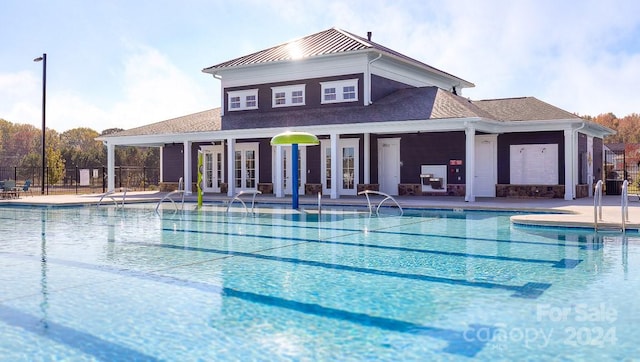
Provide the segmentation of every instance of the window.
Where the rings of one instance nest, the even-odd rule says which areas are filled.
[[[274,94],[274,106],[277,105],[285,105],[286,103],[286,99],[285,92],[278,92]]]
[[[336,96],[336,88],[334,87],[330,87],[332,88],[325,88],[324,91],[324,97],[323,101],[334,101],[337,99]]]
[[[277,107],[300,106],[305,104],[305,99],[304,95],[305,89],[305,84],[300,85],[284,86],[276,87],[272,87],[272,107],[276,108]]]
[[[230,97],[230,108],[233,109],[239,109],[241,104],[240,99],[240,97]]]
[[[228,109],[231,111],[258,109],[258,89],[249,89],[251,90],[229,91],[228,94]]]
[[[329,103],[350,102],[358,100],[358,79],[348,79],[350,80],[345,80],[326,82],[321,82],[321,90],[322,97],[321,104]]]

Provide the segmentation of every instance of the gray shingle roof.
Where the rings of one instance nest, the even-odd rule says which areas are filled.
[[[368,106],[340,105],[298,109],[287,109],[264,112],[249,111],[245,112],[231,112],[225,115],[225,124],[221,124],[220,108],[213,109],[123,131],[102,137],[113,137],[206,132],[236,129],[303,126],[312,125],[353,124],[372,122],[382,122],[412,120],[426,120],[464,118],[480,118],[504,121],[581,119],[575,115],[532,97],[472,101],[435,87],[423,87],[398,90]]]
[[[221,123],[220,108],[208,110],[167,120],[126,130],[103,137],[137,136],[144,135],[173,134],[199,132],[207,132],[221,130]]]
[[[492,118],[501,121],[522,121],[541,120],[580,119],[580,117],[542,101],[534,97],[521,97],[519,98],[511,98],[473,101],[476,106],[490,114]]]
[[[301,109],[288,109],[266,112],[230,112],[226,114],[223,129],[227,130],[236,129],[303,126],[314,125],[347,124],[412,120],[421,120],[478,117],[490,118],[489,114],[464,98],[452,94],[437,87],[431,87],[409,88],[396,91],[368,106],[340,105]]]
[[[307,58],[340,53],[371,50],[388,54],[407,62],[459,80],[470,86],[474,86],[472,83],[419,61],[369,40],[343,30],[332,28],[294,40],[263,50],[202,69],[205,72],[211,72],[216,70],[262,64],[271,62],[290,61],[299,58]]]

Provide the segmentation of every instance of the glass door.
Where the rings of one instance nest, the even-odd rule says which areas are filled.
[[[224,182],[224,149],[222,145],[217,145],[213,146],[205,146],[200,148],[203,153],[203,183],[202,187],[204,192],[221,192],[221,183]]]

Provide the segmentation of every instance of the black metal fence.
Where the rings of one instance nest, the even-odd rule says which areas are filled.
[[[623,181],[628,179],[628,192],[631,194],[640,194],[640,163],[634,154],[628,155],[628,152],[623,149],[614,151],[608,150],[605,151],[605,189],[607,194],[612,195],[620,195]]]
[[[45,182],[43,191],[42,184],[42,169],[27,167],[6,167],[0,166],[0,180],[16,180],[17,185],[24,185],[27,180],[31,180],[30,191],[35,194],[86,194],[107,192],[107,168],[102,166],[87,168],[67,168],[56,183],[47,183],[49,170],[45,169]],[[116,166],[115,171],[115,188],[123,187],[132,190],[157,190],[159,183],[159,169],[133,166]]]

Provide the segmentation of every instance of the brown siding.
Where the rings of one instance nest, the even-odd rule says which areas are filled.
[[[582,159],[587,157],[587,136],[582,133],[578,133],[578,184],[587,184],[587,178],[586,180],[587,171],[584,164],[583,165]]]
[[[371,79],[372,95],[371,93],[372,103],[398,90],[408,88],[413,88],[412,86],[382,77],[376,75],[372,75]]]
[[[317,184],[321,183],[321,146],[308,146],[307,149],[307,183],[313,183]]]
[[[164,146],[162,150],[163,154],[163,167],[162,171],[163,173],[162,177],[164,182],[178,182],[179,178],[183,176],[184,164],[184,159],[182,151],[183,149],[183,144],[179,143],[180,144],[169,144]]]
[[[558,166],[559,184],[564,184],[565,180],[564,167],[565,163],[564,154],[564,135],[562,131],[545,131],[547,132],[523,133],[507,133],[498,135],[498,184],[510,184],[510,146],[521,144],[558,144]]]
[[[465,132],[434,132],[432,133],[426,133],[406,134],[400,135],[400,156],[402,164],[401,169],[401,178],[400,183],[420,183],[421,165],[448,165],[450,160],[463,160],[463,165],[465,165]],[[372,164],[375,157],[375,171],[377,180],[377,140],[375,143],[376,154],[372,159]],[[398,135],[389,135],[389,137],[398,137]]]
[[[259,183],[272,183],[272,147],[270,144],[270,139],[260,139],[259,142]]]
[[[593,173],[595,184],[599,180],[603,179],[603,166],[604,168],[603,159],[603,139],[594,137],[593,142],[593,152],[592,150],[593,158]]]
[[[241,114],[245,112],[266,112],[275,110],[280,111],[288,107],[272,108],[272,87],[306,84],[305,91],[305,105],[290,107],[297,109],[332,106],[333,104],[325,105],[321,104],[321,82],[334,81],[358,78],[358,88],[359,92],[358,97],[359,101],[352,103],[362,104],[362,100],[364,96],[363,74],[350,74],[340,76],[304,79],[292,81],[262,84],[247,86],[226,88],[223,90],[225,115],[222,120],[234,114]],[[228,111],[228,101],[227,92],[232,91],[251,89],[258,88],[258,110],[234,111]],[[350,103],[338,103],[344,105]]]

